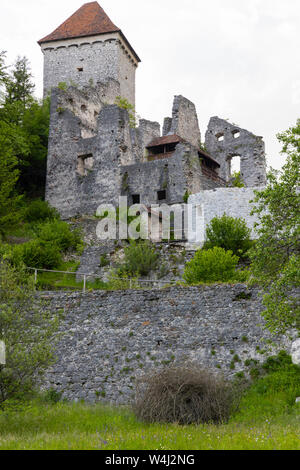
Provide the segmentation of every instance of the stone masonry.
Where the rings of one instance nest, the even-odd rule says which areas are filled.
[[[261,298],[257,289],[238,284],[233,286],[226,285],[190,287],[186,288],[174,287],[161,290],[139,291],[94,292],[86,294],[78,293],[51,292],[42,294],[43,300],[49,301],[49,308],[60,310],[64,318],[61,328],[63,335],[56,350],[57,363],[48,370],[43,386],[47,389],[53,388],[63,393],[63,397],[72,400],[103,401],[128,404],[133,398],[136,378],[151,370],[156,370],[174,362],[179,363],[194,362],[201,367],[208,367],[216,373],[220,373],[229,379],[239,372],[244,372],[247,377],[251,367],[256,367],[253,361],[249,369],[246,361],[251,359],[260,363],[264,362],[268,356],[276,354],[283,349],[290,352],[293,338],[272,336],[263,326]]]

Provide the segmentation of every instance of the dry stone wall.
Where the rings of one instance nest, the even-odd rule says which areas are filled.
[[[274,337],[263,328],[263,320],[260,314],[262,310],[261,300],[258,289],[239,284],[233,285],[202,286],[185,288],[175,287],[162,290],[105,292],[101,291],[84,294],[80,293],[52,292],[42,294],[43,300],[49,301],[49,308],[62,311],[64,318],[60,329],[64,334],[56,351],[57,362],[48,372],[43,385],[45,389],[53,388],[63,393],[63,397],[72,400],[103,401],[128,404],[133,398],[136,378],[150,370],[156,370],[174,362],[194,361],[201,366],[210,368],[217,373],[222,373],[229,378],[241,371],[248,371],[245,361],[252,359],[263,363],[268,355],[272,355],[283,349],[291,351],[292,340],[285,337]]]

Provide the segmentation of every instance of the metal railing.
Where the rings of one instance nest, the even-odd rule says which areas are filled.
[[[114,280],[127,282],[130,290],[138,287],[136,286],[140,284],[145,286],[146,284],[156,286],[159,288],[162,288],[167,285],[171,285],[176,284],[179,280],[171,280],[167,281],[157,280],[129,278],[118,278],[120,277],[112,278],[110,279]],[[93,280],[98,279],[102,280],[104,282],[101,276],[93,274],[63,271],[42,269],[28,267],[27,269],[34,272],[34,276],[35,284],[37,284],[38,278],[38,272],[53,273],[72,275],[83,277],[83,293],[86,293],[87,289],[87,284],[88,278],[92,278]]]

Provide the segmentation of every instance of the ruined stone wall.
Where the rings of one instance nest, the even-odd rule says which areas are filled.
[[[173,203],[181,202],[186,189],[186,183],[182,173],[182,162],[180,157],[170,159],[165,159],[148,162],[122,167],[122,194],[129,196],[129,203],[131,203],[131,195],[140,195],[140,202],[148,206],[159,203],[158,198],[158,191],[166,191],[166,199],[162,202]]]
[[[55,89],[52,94],[49,145],[47,168],[46,199],[53,207],[57,208],[63,218],[67,219],[79,214],[95,214],[97,207],[103,203],[117,204],[120,191],[120,166],[129,162],[131,157],[131,141],[128,112],[115,105],[105,106],[101,109],[97,117],[97,134],[90,138],[82,138],[82,121],[69,109],[61,107],[66,97],[65,92]]]
[[[195,147],[199,147],[201,142],[201,137],[198,120],[195,104],[190,101],[183,96],[179,95],[174,97],[174,100],[172,114],[172,118],[166,118],[164,122],[163,135],[172,134],[176,134],[191,144]]]
[[[182,288],[176,287],[161,290],[108,292],[100,291],[86,294],[65,292],[45,293],[41,294],[42,298],[50,302],[50,308],[63,312],[64,320],[60,328],[64,334],[56,351],[57,363],[48,370],[44,384],[44,388],[53,388],[63,392],[63,397],[72,400],[103,401],[128,404],[133,397],[136,378],[150,370],[158,370],[165,365],[174,362],[194,361],[200,366],[211,368],[216,373],[222,373],[229,378],[241,371],[250,372],[244,361],[252,359],[262,362],[268,357],[284,349],[290,351],[291,341],[283,337],[274,337],[262,327],[263,321],[260,314],[262,307],[258,290],[239,284],[234,286],[225,285]]]
[[[200,160],[196,149],[188,144],[178,144],[172,157],[128,166],[122,167],[122,195],[133,195],[140,194],[140,199],[142,204],[149,205],[159,203],[158,198],[158,191],[166,191],[166,203],[171,204],[181,203],[186,192],[190,193],[194,193],[201,190],[201,180],[202,176]]]
[[[147,153],[146,147],[150,144],[150,142],[156,138],[160,137],[160,125],[158,122],[154,122],[144,119],[139,120],[139,126],[136,130],[137,139],[139,140],[140,154],[141,156],[140,161],[145,161]]]
[[[256,238],[256,234],[254,230],[254,224],[258,222],[258,219],[256,215],[251,215],[254,206],[250,201],[255,198],[254,188],[220,188],[208,191],[201,191],[200,193],[192,195],[189,199],[189,204],[202,207],[202,210],[198,212],[198,217],[200,217],[199,228],[196,239],[195,240],[196,220],[196,210],[194,213],[193,222],[189,237],[189,242],[203,243],[205,239],[206,228],[214,217],[222,217],[226,212],[226,215],[237,218],[242,218],[246,221],[248,226],[252,231],[252,236],[254,240]]]
[[[64,110],[70,110],[74,115],[80,119],[81,136],[83,139],[96,136],[98,132],[97,124],[97,120],[100,110],[107,104],[115,104],[115,98],[120,92],[120,83],[111,79],[107,82],[99,83],[94,87],[85,87],[81,89],[74,87],[70,87],[59,93],[59,96],[56,111],[62,114]]]
[[[53,87],[57,87],[60,82],[64,82],[70,85],[75,84],[81,87],[89,85],[95,85],[99,82],[104,82],[111,78],[121,83],[121,95],[135,106],[135,74],[137,66],[137,62],[120,37],[118,33],[105,34],[105,35],[51,42],[43,44],[42,48],[44,56],[44,95],[46,96]]]
[[[224,179],[229,182],[231,178],[231,162],[233,157],[240,157],[241,175],[243,181],[247,187],[258,187],[266,184],[266,168],[265,145],[261,137],[256,136],[248,131],[217,117],[210,118],[210,122],[206,134],[205,145],[208,152],[218,161],[221,166],[220,172],[220,176]]]
[[[159,203],[177,204],[182,203],[186,194],[194,194],[206,189],[215,189],[225,184],[216,178],[209,178],[203,171],[197,148],[190,143],[178,144],[172,157],[148,162],[146,147],[152,140],[160,135],[160,124],[141,119],[138,128],[130,127],[128,112],[113,104],[116,96],[120,91],[120,83],[112,79],[93,87],[86,86],[82,90],[72,86],[66,90],[58,88],[52,90],[50,128],[47,170],[46,197],[47,201],[60,212],[61,216],[66,219],[79,215],[94,215],[99,204],[118,204],[119,195],[128,196],[130,205],[132,195],[139,195],[141,203],[148,206]],[[190,102],[181,96],[176,98],[174,108],[179,109],[178,116],[174,122],[181,126],[184,119],[184,111],[190,108]],[[165,198],[158,197],[160,191],[165,191]],[[196,124],[197,116],[192,113],[192,119]]]

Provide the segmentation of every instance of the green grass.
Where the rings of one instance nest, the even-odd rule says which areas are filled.
[[[100,405],[89,406],[84,404],[69,404],[59,403],[55,405],[33,405],[26,410],[17,412],[5,412],[0,415],[0,450],[19,450],[23,449],[46,450],[88,450],[92,449],[113,450],[254,450],[300,450],[299,421],[300,413],[295,410],[289,415],[274,418],[268,414],[261,416],[259,420],[241,421],[238,416],[228,424],[217,426],[211,425],[191,426],[165,425],[149,425],[138,422],[130,411],[125,409],[114,409]]]
[[[139,422],[127,407],[112,408],[102,404],[90,405],[82,403],[74,404],[62,402],[54,404],[48,404],[40,399],[22,406],[18,409],[11,407],[0,413],[0,450],[19,450],[23,449],[46,450],[90,450],[94,449],[111,450],[300,450],[300,405],[295,405],[295,398],[300,395],[300,368],[290,365],[284,370],[277,370],[257,381],[243,396],[239,410],[226,424],[216,425],[180,426],[176,424],[148,424]]]

